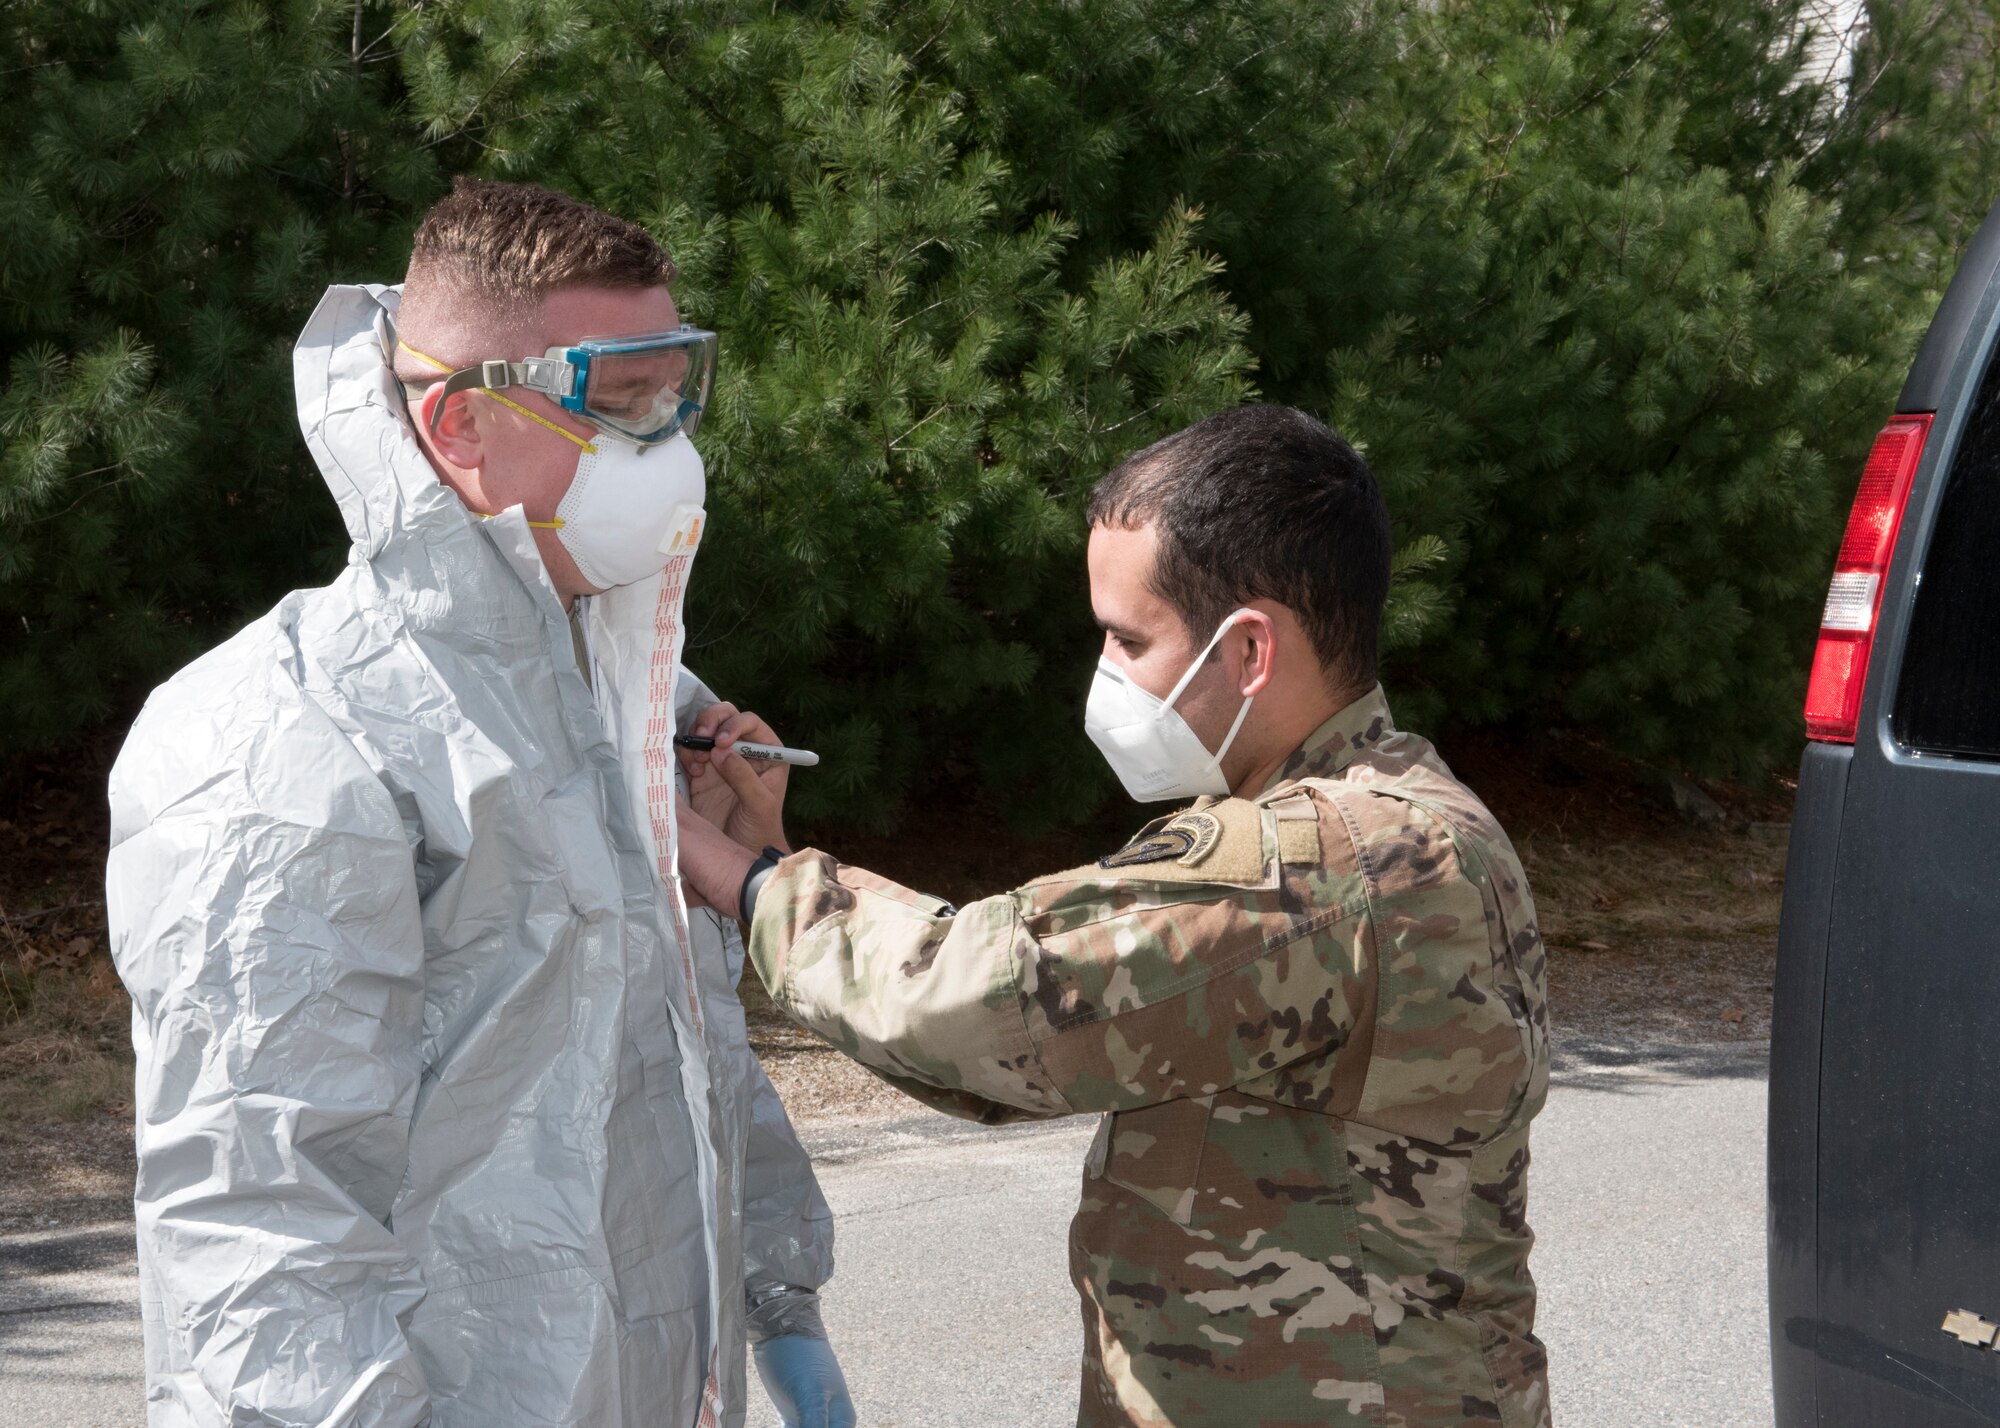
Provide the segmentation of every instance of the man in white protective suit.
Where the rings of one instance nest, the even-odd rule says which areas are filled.
[[[704,468],[692,442],[714,373],[715,335],[680,325],[668,256],[642,229],[543,188],[462,180],[419,227],[405,287],[332,287],[298,339],[294,365],[300,422],[354,541],[347,568],[327,587],[299,592],[154,692],[114,768],[108,892],[115,960],[135,1003],[138,1234],[150,1423],[156,1428],[323,1424],[327,1428],[678,1428],[743,1421],[746,1336],[779,1412],[792,1425],[852,1425],[854,1411],[819,1322],[817,1291],[831,1273],[831,1217],[777,1097],[750,1052],[734,988],[743,955],[736,928],[685,901],[675,869],[675,800],[729,821],[736,797],[710,761],[677,764],[674,731],[769,738],[680,667],[682,594],[703,524]]]

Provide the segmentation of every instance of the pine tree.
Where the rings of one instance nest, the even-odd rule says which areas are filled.
[[[677,259],[682,312],[722,334],[722,377],[702,434],[713,520],[692,589],[690,664],[828,756],[821,775],[797,782],[798,811],[882,825],[948,748],[1022,819],[1074,816],[1097,805],[1111,781],[1077,731],[1096,635],[1082,594],[1083,503],[1094,480],[1131,450],[1248,393],[1242,319],[1221,296],[1192,211],[1169,205],[1139,243],[1074,264],[1077,227],[1057,211],[1027,209],[1008,163],[979,144],[958,99],[881,38],[871,12],[824,21],[743,17],[708,28],[686,10],[580,5],[559,16],[530,4],[442,16],[411,40],[411,90],[441,129],[477,126],[493,173],[533,175],[653,224]]]
[[[1796,749],[1804,667],[1845,498],[1918,334],[1903,286],[1842,240],[1839,206],[1802,183],[1801,168],[1838,110],[1808,77],[1795,12],[1766,16],[1615,0],[1557,6],[1514,0],[1460,0],[1412,21],[1411,123],[1442,126],[1455,136],[1444,190],[1418,191],[1439,229],[1461,233],[1476,261],[1438,270],[1444,280],[1377,316],[1372,331],[1332,355],[1330,406],[1382,469],[1398,517],[1413,513],[1445,543],[1438,618],[1395,669],[1439,713],[1475,721],[1515,719],[1596,730],[1634,753],[1712,771],[1761,769]]]
[[[12,157],[0,188],[0,651],[0,754],[71,739],[132,704],[152,683],[291,587],[335,568],[346,545],[337,515],[299,440],[290,387],[289,345],[329,271],[376,272],[399,265],[410,213],[441,183],[428,154],[397,128],[382,5],[25,0],[0,9],[0,128]]]
[[[1879,5],[1849,89],[1824,69],[1810,11],[1797,0],[1733,7],[1697,0],[1474,0],[1378,5],[1024,0],[1002,7],[934,1],[884,16],[899,44],[959,97],[978,137],[1002,156],[1027,212],[1060,213],[1078,229],[1071,262],[1130,243],[1177,201],[1198,204],[1267,395],[1328,415],[1369,450],[1388,491],[1400,544],[1385,646],[1398,703],[1415,722],[1521,720],[1598,731],[1638,754],[1712,770],[1762,768],[1796,748],[1805,656],[1847,492],[1965,227],[1941,227],[1953,144],[1974,125],[1949,65],[1982,50],[1960,34],[1980,0]]]
[[[17,159],[0,186],[0,670],[4,751],[51,746],[119,710],[167,668],[339,558],[343,533],[295,434],[285,351],[324,282],[395,278],[410,224],[455,169],[550,183],[649,225],[679,259],[684,312],[722,332],[723,373],[704,439],[716,518],[693,593],[694,664],[830,758],[799,790],[802,812],[882,823],[926,780],[978,781],[1025,819],[1078,815],[1111,787],[1076,725],[1092,645],[1080,566],[1084,493],[1124,453],[1214,408],[1260,393],[1325,415],[1366,450],[1388,493],[1398,541],[1386,671],[1406,722],[1572,725],[1664,762],[1752,770],[1790,757],[1811,632],[1847,496],[1923,322],[2000,180],[1993,31],[1986,0],[1873,0],[1848,84],[1825,71],[1804,0],[815,0],[775,10],[746,0],[97,0],[0,7],[0,127]]]

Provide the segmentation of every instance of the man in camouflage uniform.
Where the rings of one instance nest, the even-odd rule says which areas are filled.
[[[683,874],[725,913],[753,901],[749,952],[779,1006],[850,1056],[924,1103],[985,1122],[1103,1112],[1070,1241],[1085,1330],[1081,1425],[1546,1425],[1549,1414],[1525,1214],[1528,1131],[1546,1090],[1545,956],[1522,866],[1501,828],[1423,739],[1396,730],[1372,669],[1388,563],[1387,521],[1371,474],[1339,436],[1302,414],[1268,406],[1224,413],[1140,453],[1101,485],[1092,502],[1091,591],[1111,661],[1158,696],[1232,603],[1241,617],[1176,704],[1234,790],[1156,822],[1098,862],[956,909],[811,849],[758,863],[718,834],[684,829]],[[1221,734],[1244,694],[1262,706],[1233,744]]]

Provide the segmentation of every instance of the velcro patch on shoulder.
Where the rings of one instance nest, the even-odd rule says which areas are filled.
[[[1189,810],[1145,831],[1123,849],[1099,859],[1097,867],[1148,880],[1186,880],[1255,884],[1263,881],[1267,866],[1262,809],[1242,800],[1225,800],[1206,809]]]
[[[1318,864],[1321,860],[1321,845],[1317,822],[1282,820],[1277,825],[1279,856],[1283,864]]]
[[[1297,789],[1269,801],[1267,805],[1275,816],[1278,851],[1281,864],[1319,864],[1322,851],[1318,825],[1319,811],[1311,794],[1303,789]]]

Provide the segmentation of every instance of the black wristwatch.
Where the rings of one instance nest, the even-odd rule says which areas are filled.
[[[739,890],[739,920],[747,925],[751,921],[756,889],[753,885],[787,856],[777,848],[767,845],[748,868]]]

